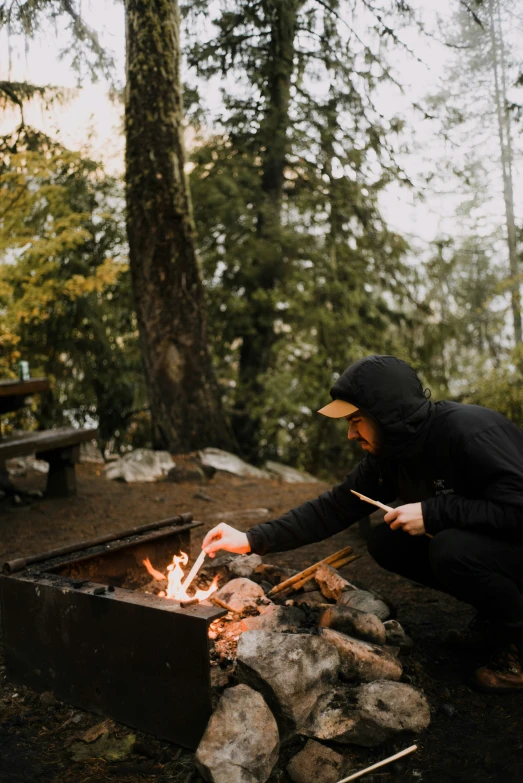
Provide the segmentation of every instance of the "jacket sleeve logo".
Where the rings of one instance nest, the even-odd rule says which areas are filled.
[[[451,488],[445,488],[445,479],[434,479],[433,482],[435,495],[446,494],[450,494],[455,491]]]

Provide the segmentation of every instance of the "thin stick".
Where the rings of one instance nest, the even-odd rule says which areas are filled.
[[[332,562],[328,565],[333,568],[338,569],[360,558],[363,554],[356,554],[358,555],[348,556]],[[314,578],[314,574],[305,577],[287,588],[285,590],[292,591],[296,591],[300,589],[309,581]]]
[[[191,569],[187,577],[182,585],[183,589],[186,591],[194,579],[202,565],[204,561],[206,554],[205,550],[202,550],[200,554]]]
[[[350,491],[354,494],[361,500],[368,503],[373,505],[385,511],[389,512],[395,510],[390,506],[386,505],[378,501],[371,499],[364,495],[356,491],[351,489]]]
[[[276,586],[267,594],[269,597],[281,592],[306,577],[310,577],[320,565],[329,565],[334,562],[338,561],[345,556],[352,553],[352,547],[349,546],[314,564]]]
[[[346,783],[360,777],[365,774],[403,757],[417,750],[417,745],[413,745],[396,754],[351,775],[337,782],[340,783]]]
[[[342,558],[331,563],[330,567],[334,569],[339,569],[348,564],[362,557],[364,553],[360,553]]]
[[[380,502],[369,498],[358,492],[354,490],[349,490],[354,494],[360,498],[363,501],[373,505],[387,512],[396,510],[391,507]],[[432,539],[434,536],[425,532],[426,536]]]

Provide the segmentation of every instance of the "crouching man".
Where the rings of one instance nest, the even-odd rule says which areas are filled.
[[[333,418],[346,418],[349,424],[348,439],[357,440],[367,455],[340,485],[276,519],[254,526],[246,534],[222,523],[207,534],[202,546],[211,557],[221,548],[230,552],[264,554],[289,550],[324,539],[343,530],[368,514],[370,506],[351,493],[351,489],[387,504],[400,497],[404,504],[385,515],[385,523],[372,529],[367,548],[378,564],[386,569],[452,595],[478,609],[474,625],[453,639],[462,645],[488,637],[497,641],[497,650],[490,662],[475,671],[475,684],[482,689],[500,691],[523,690],[523,432],[497,412],[477,406],[445,401],[434,403],[427,398],[415,370],[396,357],[375,355],[358,360],[342,374],[330,391],[332,401],[318,412]]]

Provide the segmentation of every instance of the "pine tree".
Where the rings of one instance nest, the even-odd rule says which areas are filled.
[[[279,450],[277,431],[285,417],[274,411],[276,391],[278,413],[286,407],[294,413],[331,385],[329,380],[362,350],[378,350],[387,343],[383,332],[396,309],[382,297],[383,290],[399,290],[403,274],[400,260],[406,244],[388,231],[379,214],[377,195],[389,180],[401,175],[391,157],[388,137],[400,130],[399,124],[385,122],[374,108],[370,96],[374,87],[389,76],[387,64],[362,43],[354,53],[342,33],[337,3],[230,2],[217,20],[218,36],[206,42],[196,41],[189,58],[202,78],[233,72],[241,88],[227,90],[218,134],[195,151],[192,184],[202,257],[205,264],[212,323],[217,323],[215,349],[228,369],[235,428],[242,451],[252,461]],[[274,379],[275,368],[288,379],[284,357],[305,345],[311,346],[318,362],[307,353],[307,365],[299,370],[304,376],[313,365],[318,383],[296,398],[297,408]],[[327,93],[316,86],[321,83],[331,85]]]
[[[494,211],[493,193],[501,191],[504,209],[504,229],[507,263],[506,286],[509,296],[514,342],[518,345],[522,339],[521,294],[521,277],[517,243],[517,227],[514,202],[514,181],[517,156],[515,151],[510,92],[520,71],[519,51],[511,29],[519,7],[513,0],[487,0],[473,5],[474,15],[463,7],[454,16],[449,42],[456,47],[454,60],[448,70],[445,90],[433,99],[434,107],[442,113],[444,134],[457,148],[453,153],[453,171],[461,167],[464,173],[457,186],[464,194],[476,187],[477,177],[469,177],[470,168],[483,167],[484,176],[476,195],[480,197],[481,205],[491,216]],[[458,151],[462,144],[467,150],[464,162]],[[485,236],[484,242],[493,241]]]
[[[177,452],[210,445],[230,447],[233,441],[225,421],[219,388],[216,381],[207,344],[207,331],[201,279],[195,251],[193,222],[190,197],[184,169],[182,96],[179,69],[180,55],[179,18],[176,0],[129,0],[127,7],[126,167],[127,227],[132,281],[153,424],[154,444]]]

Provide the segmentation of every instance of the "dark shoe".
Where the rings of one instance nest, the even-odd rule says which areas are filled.
[[[497,634],[492,621],[478,614],[469,623],[465,628],[460,630],[454,629],[450,629],[445,638],[445,644],[455,651],[470,652],[481,650],[487,654],[494,649]]]
[[[477,669],[474,674],[474,684],[483,691],[498,692],[505,692],[523,690],[523,656],[521,646],[513,643],[508,644],[494,655],[488,664]]]

